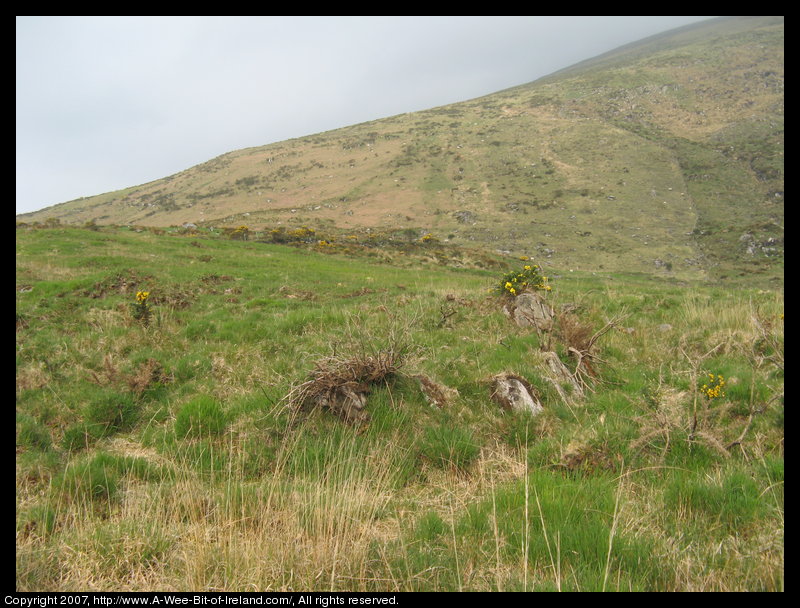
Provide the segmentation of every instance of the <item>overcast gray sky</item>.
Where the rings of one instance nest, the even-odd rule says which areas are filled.
[[[467,100],[528,82],[638,39],[710,17],[670,16],[376,17],[16,17],[16,212],[24,213],[67,201],[145,183],[180,171],[230,151],[313,134],[371,120]]]

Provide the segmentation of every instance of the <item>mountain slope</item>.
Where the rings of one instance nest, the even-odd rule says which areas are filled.
[[[202,225],[248,224],[252,229],[305,224],[330,231],[389,230],[421,235],[430,232],[442,239],[543,258],[554,266],[664,273],[687,278],[717,277],[733,274],[782,272],[783,250],[783,17],[722,18],[648,38],[531,83],[469,101],[383,119],[293,140],[231,152],[177,174],[125,190],[79,199],[17,218],[35,222],[51,217],[66,221],[165,226],[190,222]]]

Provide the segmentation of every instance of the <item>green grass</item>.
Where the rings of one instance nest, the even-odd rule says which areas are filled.
[[[471,430],[451,424],[444,423],[439,426],[434,426],[426,428],[420,447],[421,456],[435,467],[457,471],[466,471],[479,455],[480,447]]]
[[[421,246],[332,253],[317,249],[204,236],[55,228],[17,232],[17,331],[16,335],[16,585],[19,590],[252,590],[599,591],[782,590],[784,497],[783,292],[655,279],[639,274],[591,274],[544,266],[553,288],[546,296],[556,310],[567,309],[594,333],[616,316],[619,323],[595,342],[596,374],[584,396],[562,401],[538,355],[547,343],[572,370],[575,362],[559,329],[549,338],[511,324],[490,291],[518,259],[497,260],[494,270],[444,265]],[[284,399],[325,361],[366,360],[391,348],[403,351],[398,371],[373,383],[366,398],[367,424],[350,426],[324,407],[295,412]],[[535,387],[546,410],[537,416],[504,411],[490,399],[490,379],[502,371],[521,375]],[[709,372],[726,377],[725,396],[710,401],[697,390]],[[131,307],[137,290],[150,291],[151,322],[136,320]],[[431,405],[420,378],[451,388],[446,406]]]
[[[671,32],[532,82],[476,99],[381,119],[288,141],[234,151],[180,173],[131,188],[69,202],[19,217],[26,221],[154,226],[173,233],[186,232],[183,223],[230,228],[248,224],[252,240],[280,231],[282,240],[304,225],[317,231],[308,240],[324,240],[337,252],[385,238],[406,241],[408,233],[431,234],[442,241],[545,258],[560,268],[599,272],[656,273],[669,280],[734,279],[743,285],[780,285],[783,268],[784,226],[784,29],[782,17],[730,18],[697,24],[691,32]],[[68,267],[78,270],[87,264],[124,270],[128,262],[110,257],[101,232],[86,241],[86,257]],[[218,247],[207,244],[182,253],[185,264],[213,265]],[[132,256],[147,264],[148,252]],[[239,260],[229,260],[228,269],[238,267]],[[49,260],[60,254],[50,247]]]
[[[218,403],[213,398],[201,395],[182,405],[177,413],[175,423],[175,433],[179,439],[209,437],[218,436],[224,433],[228,422],[225,414]]]

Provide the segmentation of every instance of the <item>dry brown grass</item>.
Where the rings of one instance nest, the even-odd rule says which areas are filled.
[[[126,372],[122,371],[112,355],[108,354],[104,357],[102,367],[98,370],[87,370],[90,381],[101,386],[115,385],[128,390],[137,396],[141,396],[147,389],[158,383],[166,384],[173,380],[172,375],[166,372],[161,364],[154,359],[150,358],[138,364],[132,372]]]
[[[370,417],[365,410],[366,396],[373,386],[388,382],[399,374],[407,354],[401,349],[390,348],[371,354],[362,354],[346,359],[330,357],[318,361],[308,380],[294,387],[284,398],[285,403],[296,411],[319,407],[328,409],[350,423],[366,422]]]
[[[418,374],[413,376],[419,383],[422,392],[427,402],[436,407],[442,408],[452,403],[453,400],[458,397],[458,390],[444,385],[433,380],[429,377],[423,374]]]

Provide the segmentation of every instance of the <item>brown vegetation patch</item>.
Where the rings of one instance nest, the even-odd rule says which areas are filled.
[[[283,400],[296,411],[306,409],[320,407],[328,409],[348,423],[362,423],[369,420],[369,414],[365,411],[366,397],[374,385],[386,382],[397,375],[404,362],[405,354],[402,350],[389,349],[370,355],[361,355],[348,359],[326,358],[318,362],[309,379],[291,390]]]
[[[556,467],[571,472],[579,471],[590,474],[595,472],[610,471],[616,471],[620,468],[621,462],[621,456],[614,454],[608,452],[605,446],[601,446],[582,444],[569,446]]]
[[[593,390],[592,386],[598,379],[597,365],[605,362],[595,353],[595,346],[598,340],[612,328],[618,327],[623,317],[619,316],[607,322],[600,330],[593,332],[592,326],[581,321],[575,314],[565,313],[558,316],[559,337],[567,347],[568,352],[575,362],[575,369],[572,373],[573,380],[580,386],[582,391]]]
[[[588,350],[593,333],[593,329],[591,325],[583,322],[574,314],[568,312],[558,315],[558,335],[561,341],[568,347],[574,348],[579,351],[584,351]]]
[[[101,281],[94,284],[91,288],[82,290],[79,295],[92,298],[102,298],[112,294],[124,294],[135,293],[148,280],[153,278],[149,276],[140,276],[132,271],[125,273],[117,273]]]
[[[172,287],[154,292],[151,292],[150,303],[175,309],[184,309],[190,307],[197,292],[195,289],[184,289],[178,286],[172,286]]]
[[[25,316],[16,313],[16,331],[28,328],[29,322]]]
[[[154,359],[150,358],[140,364],[133,373],[124,376],[124,380],[132,392],[138,396],[142,394],[147,389],[157,384],[165,384],[172,381],[172,376],[165,371],[159,362]]]
[[[317,296],[314,292],[310,291],[302,290],[294,290],[284,285],[279,288],[278,293],[289,299],[298,299],[306,301],[310,301],[315,300]]]
[[[165,371],[159,362],[151,358],[142,362],[130,373],[123,372],[113,361],[110,355],[105,355],[102,369],[95,371],[89,369],[90,380],[100,386],[115,385],[120,385],[125,387],[138,397],[142,395],[147,389],[157,384],[165,384],[172,381],[173,377]]]
[[[346,299],[358,297],[371,294],[376,293],[376,290],[367,287],[363,287],[350,293],[339,296],[341,298]],[[388,291],[384,289],[383,292]]]
[[[207,285],[217,285],[221,283],[233,280],[233,277],[228,275],[218,275],[213,273],[202,276],[199,279],[200,282]]]
[[[457,398],[459,394],[457,390],[438,383],[423,374],[412,376],[419,382],[420,388],[428,403],[436,407],[441,408],[451,403],[453,399]]]

